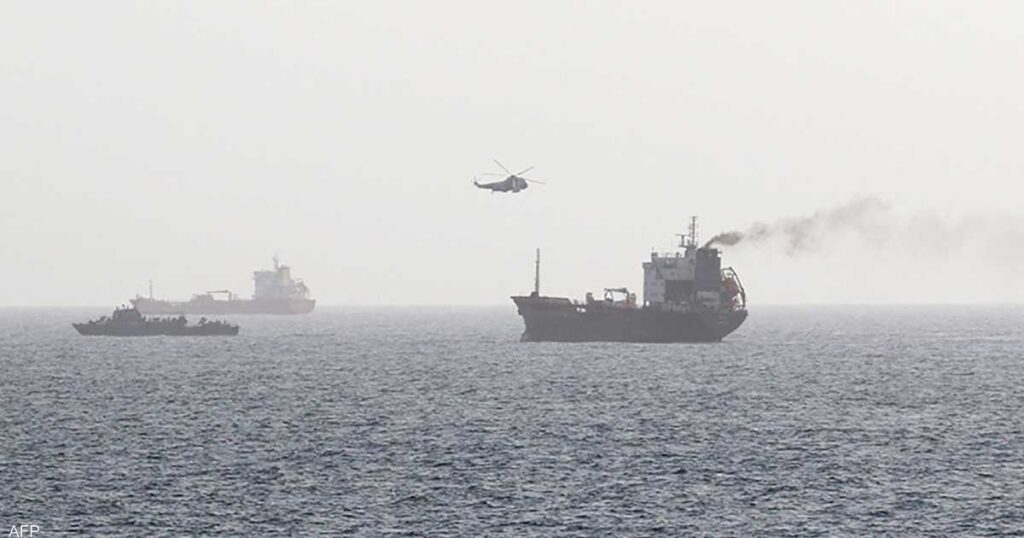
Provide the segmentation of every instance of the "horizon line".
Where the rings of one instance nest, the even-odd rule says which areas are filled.
[[[908,306],[1024,306],[1024,302],[982,302],[948,301],[923,302],[917,301],[870,302],[773,302],[757,303],[753,307],[831,307]],[[317,309],[360,308],[491,308],[516,306],[510,303],[452,303],[448,304],[432,303],[328,303],[315,305]],[[88,304],[14,304],[6,305],[0,304],[0,309],[41,309],[50,308],[57,309],[108,308],[112,305]],[[114,305],[115,308],[126,303]]]

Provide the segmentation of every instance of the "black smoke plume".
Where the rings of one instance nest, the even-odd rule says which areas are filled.
[[[717,234],[704,244],[705,248],[717,245],[731,246],[743,243],[755,243],[773,240],[781,240],[785,243],[787,253],[794,254],[816,250],[826,243],[831,236],[842,233],[853,232],[872,240],[883,240],[893,218],[886,203],[875,197],[863,197],[842,205],[818,211],[808,216],[783,218],[771,223],[754,223],[745,229],[729,231]]]

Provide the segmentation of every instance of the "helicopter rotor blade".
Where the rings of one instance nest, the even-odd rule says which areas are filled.
[[[532,179],[519,176],[520,177],[525,180],[529,182],[541,184],[547,184],[546,182]]]
[[[514,175],[522,177],[522,175],[531,170],[535,168],[535,166],[531,166],[521,171],[515,173]]]
[[[482,176],[493,176],[506,177],[506,175],[504,174],[489,172],[479,174]]]
[[[515,175],[510,171],[496,159],[493,159],[496,164],[507,173],[510,175]]]

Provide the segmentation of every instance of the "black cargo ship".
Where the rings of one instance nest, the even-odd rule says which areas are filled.
[[[178,336],[208,336],[237,335],[239,331],[239,326],[220,321],[208,321],[203,317],[198,324],[189,324],[184,316],[168,318],[145,318],[134,308],[119,308],[109,317],[105,316],[97,320],[92,320],[88,322],[71,324],[79,334],[90,336],[153,336],[157,335]]]
[[[680,246],[684,251],[671,254],[652,253],[650,261],[644,263],[644,304],[638,304],[636,295],[625,288],[605,288],[603,298],[596,300],[590,292],[582,302],[562,297],[541,296],[539,288],[539,250],[537,256],[534,292],[529,295],[512,297],[526,326],[521,341],[559,341],[572,342],[605,341],[664,343],[673,342],[716,342],[736,330],[747,317],[746,294],[735,271],[731,268],[722,268],[720,250],[708,246],[698,247],[696,235],[696,221],[692,221],[690,234],[684,237]]]

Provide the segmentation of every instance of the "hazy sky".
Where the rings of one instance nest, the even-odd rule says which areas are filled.
[[[843,232],[814,252],[791,255],[771,244],[727,248],[725,261],[739,269],[754,307],[761,302],[1024,302],[1024,212],[1021,208],[1024,125],[1024,2],[922,2],[224,2],[3,2],[0,26],[0,305],[114,305],[141,291],[152,278],[159,296],[184,299],[197,290],[228,288],[249,296],[252,270],[268,266],[275,251],[306,281],[321,304],[505,304],[509,295],[531,289],[533,248],[542,247],[544,292],[576,296],[606,286],[639,286],[650,249],[668,250],[692,213],[702,216],[702,234],[813,212],[873,195],[891,206],[881,226],[895,230],[883,246]],[[471,186],[473,175],[494,169],[492,156],[548,182],[516,195],[492,195]]]

